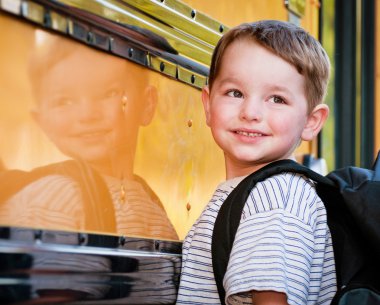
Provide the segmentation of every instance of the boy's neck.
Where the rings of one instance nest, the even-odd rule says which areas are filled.
[[[121,162],[117,164],[119,166],[117,166],[112,162],[106,163],[92,162],[94,163],[89,162],[89,165],[99,173],[99,174],[108,176],[113,177],[118,179],[122,179],[131,180],[133,177],[133,164],[129,164],[125,162]]]
[[[235,164],[233,165],[226,163],[226,179],[228,180],[239,177],[246,176],[252,173],[257,171],[268,164],[278,160],[276,159],[266,163],[260,163],[254,164],[247,166],[247,164]],[[282,159],[290,159],[296,161],[296,159],[294,155]]]

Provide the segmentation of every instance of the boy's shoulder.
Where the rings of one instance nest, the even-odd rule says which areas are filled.
[[[215,193],[222,192],[226,192],[228,193],[232,191],[240,182],[246,178],[246,176],[240,176],[234,178],[228,179],[219,183],[216,188],[215,191]]]

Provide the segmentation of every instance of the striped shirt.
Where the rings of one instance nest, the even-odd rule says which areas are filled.
[[[81,231],[85,230],[85,223],[84,210],[82,202],[82,192],[78,184],[69,177],[61,175],[49,175],[33,182],[11,197],[5,202],[0,202],[0,224],[5,225],[23,227],[29,227],[58,230]],[[163,208],[153,200],[138,181],[130,180],[125,180],[125,202],[120,203],[120,180],[112,177],[104,176],[104,180],[110,192],[114,206],[116,222],[116,232],[103,232],[137,237],[179,240],[176,232]]]
[[[251,192],[244,207],[239,227],[236,235],[227,270],[223,283],[226,291],[226,304],[252,304],[251,290],[269,290],[286,293],[288,304],[293,305],[329,304],[336,291],[336,278],[331,236],[327,223],[324,205],[316,193],[313,183],[304,177],[294,173],[285,173],[271,177],[255,186]],[[177,304],[220,304],[212,268],[211,243],[214,223],[221,206],[229,194],[242,178],[235,178],[219,185],[211,200],[187,235],[183,244],[183,263]]]

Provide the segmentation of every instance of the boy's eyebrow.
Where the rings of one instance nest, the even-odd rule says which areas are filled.
[[[265,90],[271,91],[275,91],[278,92],[292,96],[294,95],[292,91],[287,87],[289,86],[276,84],[267,83],[269,84],[265,84],[262,86],[266,89]]]
[[[221,79],[220,80],[220,84],[222,85],[226,83],[237,83],[241,81],[239,79],[234,77],[229,76]]]
[[[285,86],[277,85],[269,84],[266,87],[270,90],[279,91],[286,92],[284,93],[292,94],[290,90]]]

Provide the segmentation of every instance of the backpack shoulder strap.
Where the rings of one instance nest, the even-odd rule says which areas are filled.
[[[158,205],[162,210],[165,210],[165,208],[160,199],[158,196],[144,179],[140,176],[135,174],[133,177],[135,181],[139,182],[144,190],[150,197],[154,203]]]
[[[373,180],[376,181],[380,181],[380,149],[377,155],[376,159],[373,165],[374,176]]]
[[[294,161],[290,160],[280,160],[271,163],[243,179],[229,195],[224,202],[221,207],[215,222],[213,232],[211,249],[214,275],[220,298],[221,304],[225,304],[225,291],[223,285],[223,279],[226,272],[230,254],[237,230],[239,226],[242,212],[247,199],[253,187],[258,183],[274,175],[284,172],[295,172],[306,176],[316,182],[331,185],[333,184],[329,179]]]
[[[85,229],[91,231],[97,231],[116,232],[116,227],[112,199],[107,187],[102,177],[94,170],[82,162],[74,160],[66,160],[68,161],[59,162],[36,168],[29,172],[20,170],[13,170],[5,171],[0,173],[0,204],[4,202],[19,191],[29,184],[44,177],[55,174],[69,177],[78,183],[80,188],[83,201],[85,222]]]

